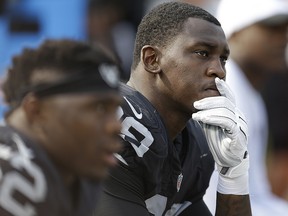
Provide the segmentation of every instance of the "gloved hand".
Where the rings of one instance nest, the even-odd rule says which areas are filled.
[[[215,82],[220,95],[215,97],[207,97],[194,103],[194,107],[199,110],[198,112],[193,114],[192,118],[200,123],[205,133],[210,150],[213,156],[220,174],[219,183],[224,185],[220,186],[220,191],[218,186],[218,192],[224,193],[243,194],[248,193],[248,175],[249,159],[247,151],[248,129],[244,115],[238,110],[235,104],[235,100],[232,92],[229,88],[225,81],[216,77]],[[230,189],[225,189],[225,185],[226,183]],[[239,186],[235,183],[241,183]]]

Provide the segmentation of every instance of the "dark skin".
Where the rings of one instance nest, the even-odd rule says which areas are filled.
[[[118,107],[121,103],[121,97],[115,92],[96,92],[61,94],[57,94],[42,98],[37,97],[34,93],[28,93],[23,100],[20,106],[9,115],[6,120],[9,125],[17,129],[36,143],[42,146],[56,165],[64,181],[68,187],[71,187],[75,181],[79,176],[86,177],[95,181],[102,181],[106,176],[110,167],[115,166],[117,162],[113,154],[117,152],[121,149],[121,144],[118,137],[121,129],[121,125],[117,117],[116,112]],[[47,74],[43,72],[41,77],[45,77],[46,80],[50,79],[53,71],[47,71]]]
[[[136,68],[132,73],[128,84],[144,95],[154,106],[160,114],[167,128],[170,140],[174,140],[177,134],[181,132],[187,123],[191,118],[192,113],[197,111],[193,106],[194,102],[206,97],[219,96],[219,93],[215,85],[215,76],[225,80],[226,73],[225,68],[225,64],[229,54],[229,48],[224,34],[222,28],[211,23],[200,19],[189,18],[184,25],[183,30],[173,40],[168,42],[166,47],[160,47],[147,45],[142,48],[141,60]],[[251,211],[249,195],[226,195],[218,193],[216,215],[223,216],[228,215],[247,216],[251,215]]]

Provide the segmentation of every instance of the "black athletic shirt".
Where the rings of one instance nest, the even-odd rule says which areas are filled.
[[[35,144],[9,127],[0,127],[0,215],[3,216],[84,216],[90,216],[95,207],[96,199],[99,193],[99,185],[91,182],[79,179],[75,186],[76,199],[72,200],[72,196],[68,191],[61,178],[56,168],[47,155],[40,146]]]
[[[207,208],[202,199],[208,186],[211,175],[214,168],[214,161],[209,149],[206,139],[199,124],[191,119],[188,123],[186,127],[173,143],[168,140],[166,129],[160,116],[153,106],[143,95],[126,85],[122,84],[121,89],[124,98],[124,102],[119,111],[119,117],[122,123],[122,127],[121,136],[124,141],[124,150],[117,155],[120,162],[119,166],[111,171],[109,179],[106,181],[104,190],[107,194],[145,206],[149,211],[151,215],[161,216],[162,215],[182,215],[183,209],[189,215],[199,215],[192,213],[202,211],[209,215]],[[202,203],[197,208],[193,210],[193,204]]]

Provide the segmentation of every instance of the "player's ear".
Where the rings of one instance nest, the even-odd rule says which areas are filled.
[[[148,45],[146,45],[142,48],[141,53],[141,60],[143,64],[146,71],[153,73],[159,73],[161,70],[161,68],[159,64],[160,52],[156,47]]]
[[[38,97],[33,93],[28,93],[24,98],[21,105],[23,108],[26,114],[28,121],[32,122],[39,113],[40,111],[41,103]]]

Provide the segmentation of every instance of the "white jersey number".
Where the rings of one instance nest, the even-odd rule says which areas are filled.
[[[33,178],[32,182],[15,170],[7,173],[0,177],[0,208],[2,208],[9,212],[13,215],[18,216],[33,216],[37,215],[36,211],[32,204],[28,202],[23,204],[16,200],[13,196],[16,191],[26,197],[33,202],[39,202],[43,201],[46,195],[47,188],[45,179],[43,174],[41,170],[37,165],[27,158],[20,153],[16,153],[14,156],[9,159],[11,164],[15,169],[20,170],[25,170],[29,176]],[[21,144],[21,148],[27,148],[22,145]]]
[[[124,139],[130,142],[138,156],[141,157],[149,150],[149,146],[154,142],[154,139],[150,131],[142,124],[134,118],[132,117],[125,117],[122,123],[122,128],[120,136]],[[121,107],[120,108],[119,112],[118,110],[119,119],[121,118],[124,113]],[[132,106],[131,103],[130,106]]]

